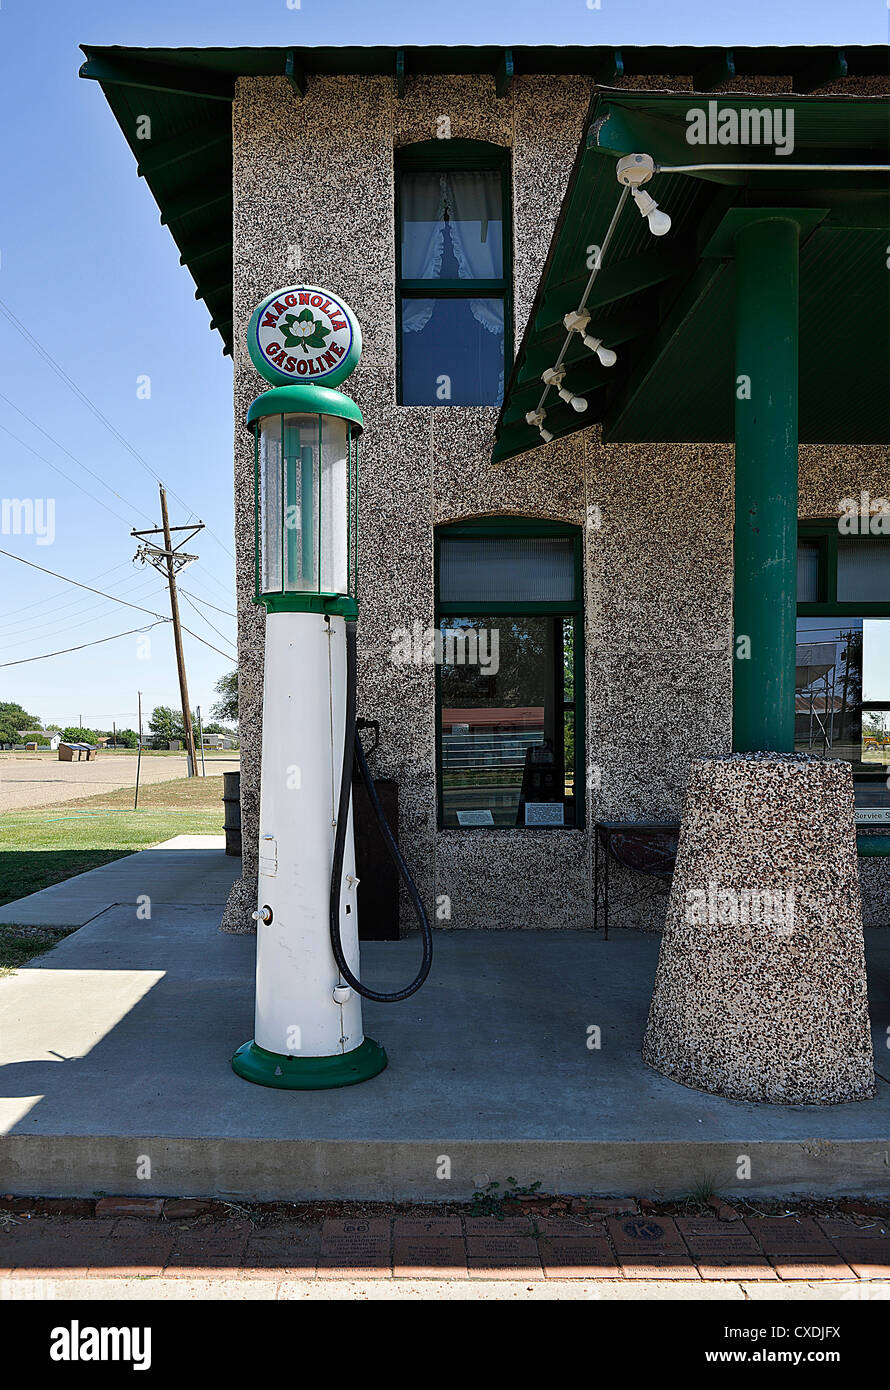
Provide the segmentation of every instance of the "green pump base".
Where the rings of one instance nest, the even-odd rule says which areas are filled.
[[[314,1057],[299,1057],[269,1052],[251,1041],[241,1046],[232,1058],[232,1067],[237,1075],[256,1084],[282,1089],[308,1090],[331,1089],[352,1085],[373,1078],[385,1069],[388,1060],[384,1048],[367,1036],[360,1046],[344,1054]]]

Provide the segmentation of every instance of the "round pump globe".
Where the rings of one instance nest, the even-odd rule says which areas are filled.
[[[247,344],[252,362],[261,375],[274,386],[297,384],[319,385],[331,388],[343,382],[357,366],[362,351],[362,337],[359,323],[349,305],[337,295],[318,286],[296,285],[282,288],[265,297],[255,308],[248,325]]]
[[[276,388],[262,394],[251,404],[246,418],[255,435],[256,523],[256,599],[270,611],[304,611],[356,615],[356,560],[357,448],[364,421],[357,405],[342,393],[321,386],[302,384]]]

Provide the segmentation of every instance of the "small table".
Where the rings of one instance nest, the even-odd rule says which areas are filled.
[[[679,838],[680,826],[679,821],[609,821],[601,820],[594,823],[595,862],[594,867],[594,930],[598,930],[600,865],[600,846],[602,842],[604,854],[604,890],[603,897],[604,919],[604,939],[608,939],[609,901],[609,861],[612,854],[618,859],[613,842],[616,836],[625,835],[656,838],[660,837]],[[660,851],[656,850],[652,858],[652,867],[643,867],[641,863],[634,864],[629,857],[619,860],[629,866],[641,872],[668,878],[672,876],[676,853],[676,845],[671,853],[668,847]]]

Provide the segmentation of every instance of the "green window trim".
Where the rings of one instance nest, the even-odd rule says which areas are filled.
[[[798,529],[798,542],[815,542],[819,548],[819,602],[797,604],[797,617],[835,616],[840,617],[890,617],[890,596],[884,602],[837,602],[838,541],[843,538],[838,528],[838,519],[800,521]],[[890,536],[862,536],[850,535],[849,540],[861,539],[880,542],[890,547]]]
[[[584,635],[583,529],[575,525],[532,518],[509,517],[486,517],[436,526],[434,534],[434,626],[438,629],[440,619],[450,617],[560,615],[573,621],[574,663],[574,713],[575,723],[574,756],[574,825],[530,827],[521,826],[481,828],[486,836],[544,833],[548,834],[584,832],[586,824],[586,692]],[[475,538],[521,537],[570,538],[573,542],[575,599],[556,603],[529,601],[486,601],[478,603],[441,601],[439,585],[441,540],[463,536]],[[435,734],[437,833],[460,834],[479,833],[480,827],[444,825],[441,677],[441,665],[435,665]]]
[[[511,148],[486,142],[466,139],[437,139],[397,147],[395,154],[395,207],[397,374],[397,405],[403,405],[403,341],[401,304],[402,298],[501,298],[504,304],[504,374],[506,383],[513,361],[513,281]],[[406,279],[402,277],[401,202],[401,179],[403,174],[446,171],[497,172],[501,178],[503,217],[503,277],[495,280],[422,280]],[[428,408],[448,408],[449,401]]]

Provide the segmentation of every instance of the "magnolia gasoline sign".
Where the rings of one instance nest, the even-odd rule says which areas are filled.
[[[259,373],[274,386],[305,382],[332,387],[342,382],[356,367],[361,353],[361,331],[355,315],[342,299],[317,286],[290,286],[264,298],[251,315],[247,337],[250,356]]]

